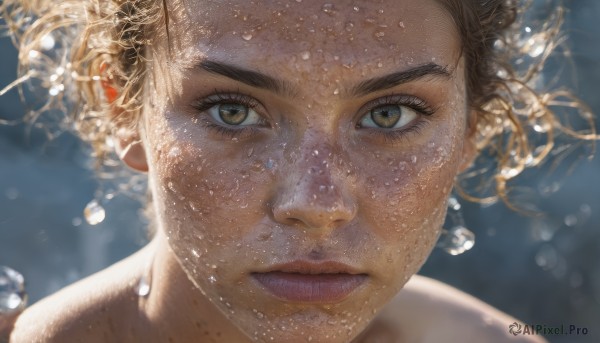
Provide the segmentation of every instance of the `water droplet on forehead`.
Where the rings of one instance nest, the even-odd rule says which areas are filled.
[[[24,279],[22,275],[16,271],[10,268],[4,266],[0,266],[0,316],[3,314],[8,314],[19,311],[25,307],[27,301],[27,297],[24,286]]]
[[[104,221],[106,213],[104,208],[99,204],[97,200],[91,200],[86,206],[84,210],[84,217],[90,225],[96,225]]]

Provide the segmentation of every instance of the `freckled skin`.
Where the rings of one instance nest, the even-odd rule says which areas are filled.
[[[438,237],[444,218],[447,198],[462,159],[466,117],[463,66],[459,59],[459,40],[451,19],[435,1],[396,1],[371,2],[335,1],[333,14],[322,11],[322,3],[313,1],[260,4],[260,10],[250,2],[234,0],[235,4],[198,1],[173,11],[173,50],[168,68],[154,69],[154,88],[148,96],[155,103],[144,112],[144,143],[160,232],[170,250],[160,255],[177,261],[187,278],[243,333],[254,340],[305,341],[308,331],[315,342],[344,342],[356,337],[424,262]],[[331,304],[304,304],[281,301],[264,291],[249,277],[251,272],[264,271],[271,265],[301,259],[343,262],[370,276],[367,282],[342,301]],[[270,125],[239,139],[226,138],[198,123],[202,115],[189,104],[215,91],[239,92],[255,98],[261,105],[259,112]],[[408,94],[424,100],[437,111],[425,119],[421,129],[393,142],[355,125],[369,111],[362,108],[367,102],[391,94]],[[434,61],[449,68],[453,75],[448,80],[430,77],[360,97],[349,97],[346,90],[366,79]],[[295,87],[293,94],[279,95],[202,71],[188,69],[204,57],[276,77]],[[244,33],[253,35],[249,40],[242,38]]]

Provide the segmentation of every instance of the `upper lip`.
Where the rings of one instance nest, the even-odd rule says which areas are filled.
[[[326,261],[314,262],[302,260],[298,260],[290,262],[273,265],[258,273],[278,272],[306,274],[351,274],[356,275],[361,274],[365,274],[346,264],[335,261]]]

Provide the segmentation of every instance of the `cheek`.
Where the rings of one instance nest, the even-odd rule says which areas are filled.
[[[435,135],[421,144],[405,151],[374,154],[375,157],[361,163],[371,167],[363,172],[367,175],[361,188],[367,190],[361,198],[360,206],[363,210],[366,221],[370,222],[373,233],[382,245],[380,253],[389,267],[401,269],[396,273],[384,273],[385,283],[402,286],[407,279],[415,273],[426,260],[438,237],[446,215],[446,202],[453,185],[457,173],[462,150],[462,131],[460,121],[456,123],[451,121],[445,125],[440,126]]]
[[[186,123],[177,128],[172,119],[167,129],[155,131],[155,147],[152,151],[152,164],[151,173],[156,207],[159,222],[180,262],[184,264],[194,279],[208,278],[212,280],[222,275],[221,270],[227,269],[230,274],[235,275],[238,268],[228,263],[242,257],[257,260],[260,256],[252,250],[240,249],[250,238],[249,232],[257,227],[266,214],[267,203],[269,188],[264,186],[270,184],[277,162],[262,150],[256,149],[247,149],[241,144],[219,144],[199,135],[194,126]]]

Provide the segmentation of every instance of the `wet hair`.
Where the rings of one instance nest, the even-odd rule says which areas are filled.
[[[165,0],[68,0],[60,1],[38,0],[3,0],[0,11],[19,51],[19,79],[12,85],[35,84],[47,88],[46,102],[30,111],[25,120],[34,121],[54,107],[67,114],[60,122],[63,129],[74,131],[92,146],[99,168],[115,165],[110,138],[117,127],[138,125],[146,79],[159,47],[153,44],[158,38],[169,40],[169,14]],[[543,65],[564,38],[560,29],[563,10],[559,5],[538,31],[523,30],[524,14],[532,2],[507,0],[438,0],[450,13],[461,37],[463,58],[466,66],[466,92],[470,111],[469,128],[476,137],[478,151],[494,163],[490,166],[470,169],[458,177],[455,188],[466,199],[489,202],[500,199],[512,207],[506,183],[528,168],[540,165],[556,148],[556,137],[563,136],[579,140],[597,140],[592,112],[566,90],[538,89]],[[578,130],[571,126],[573,116],[583,119],[587,129]],[[108,82],[115,90],[114,94],[106,94],[100,85]],[[480,178],[486,176],[486,182],[478,182],[476,186],[469,186],[469,180]]]

